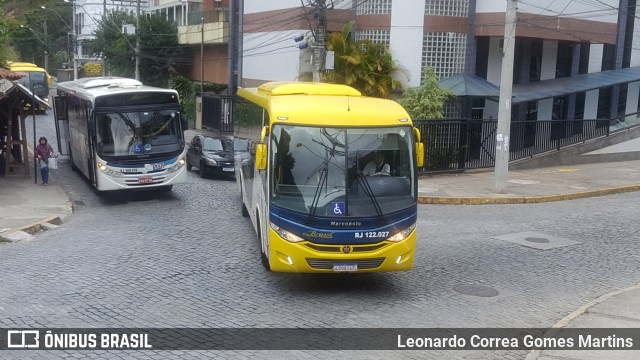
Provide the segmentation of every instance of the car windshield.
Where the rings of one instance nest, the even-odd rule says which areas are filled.
[[[415,204],[416,198],[413,171],[413,155],[411,128],[407,126],[402,127],[361,129],[357,128],[323,128],[275,125],[271,137],[271,200],[274,205],[310,215],[335,217],[350,216],[357,217],[376,216],[404,209]],[[376,158],[383,158],[382,164],[376,164]]]
[[[248,142],[247,140],[243,140],[237,139],[233,141],[234,151],[237,152],[247,152],[248,150]]]
[[[180,113],[176,110],[163,110],[159,111],[123,112],[109,112],[96,114],[96,120],[97,150],[99,154],[115,156],[122,155],[130,155],[153,154],[171,152],[181,149],[183,141],[180,131],[179,119]]]
[[[203,151],[232,151],[233,145],[231,141],[211,138],[204,138],[203,147]]]

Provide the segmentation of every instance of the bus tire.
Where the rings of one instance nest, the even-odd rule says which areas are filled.
[[[241,203],[241,215],[244,217],[249,217],[249,213],[247,208],[246,207],[244,203],[243,196],[242,187],[241,189],[240,195]]]
[[[258,228],[257,232],[260,249],[261,257],[261,262],[263,266],[266,270],[271,271],[270,263],[268,258],[264,252],[262,245],[261,230],[261,224],[258,216],[257,220]]]

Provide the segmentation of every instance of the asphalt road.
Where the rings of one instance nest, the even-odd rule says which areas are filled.
[[[68,164],[52,173],[51,182],[62,183],[73,201],[75,213],[61,228],[43,233],[34,241],[0,245],[0,328],[43,327],[411,327],[549,327],[581,305],[606,293],[640,283],[640,236],[637,232],[640,193],[540,204],[468,206],[420,206],[417,254],[413,272],[399,273],[326,276],[268,273],[260,265],[259,246],[249,221],[240,216],[240,198],[233,178],[200,179],[195,171],[189,174],[189,181],[166,194],[148,194],[96,197],[81,176],[70,171]],[[433,358],[525,358],[527,351],[370,352],[316,351],[262,352],[258,351],[192,352],[56,352],[28,352],[28,358],[86,357],[115,358],[217,357],[234,358]],[[544,251],[495,238],[521,232],[541,233],[529,237],[533,246],[544,243],[545,236],[563,238],[580,243]],[[3,352],[0,357],[25,358],[25,352]]]

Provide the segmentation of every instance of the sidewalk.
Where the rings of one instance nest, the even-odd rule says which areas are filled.
[[[70,200],[59,184],[53,184],[43,187],[41,183],[35,184],[33,180],[33,175],[29,178],[13,175],[11,176],[0,177],[0,241],[15,241],[29,239],[32,234],[41,230],[52,228],[59,224],[72,214],[72,208]]]
[[[494,174],[492,168],[485,172],[454,174],[446,174],[421,177],[418,182],[419,202],[425,204],[490,204],[547,202],[605,195],[630,191],[640,191],[640,160],[632,161],[603,163],[509,171],[507,190],[504,194],[495,193]]]
[[[609,329],[620,328],[640,328],[640,285],[632,287],[604,295],[597,299],[581,307],[557,323],[553,328],[605,328]],[[537,350],[529,353],[525,360],[578,359],[639,359],[639,351],[627,350],[600,350],[596,351],[588,350]]]

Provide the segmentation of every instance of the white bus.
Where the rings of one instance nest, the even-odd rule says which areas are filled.
[[[82,78],[81,80],[58,83],[58,95],[54,100],[56,120],[62,124],[60,131],[65,131],[72,168],[87,177],[97,192],[131,189],[152,189],[169,192],[174,184],[185,183],[187,176],[185,165],[186,150],[183,132],[186,128],[186,122],[181,114],[177,91],[145,86],[137,80],[113,77]]]

